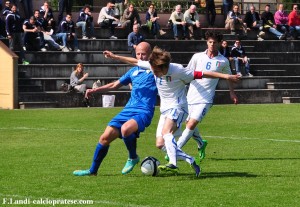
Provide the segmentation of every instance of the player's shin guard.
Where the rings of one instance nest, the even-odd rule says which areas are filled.
[[[177,157],[176,159],[177,153],[177,146],[176,141],[174,137],[171,133],[170,133],[163,135],[163,139],[164,139],[167,152],[167,153],[169,157],[169,163],[174,164],[172,165],[177,166]]]
[[[136,159],[138,157],[136,151],[137,145],[137,141],[136,134],[134,133],[127,137],[124,137],[122,138],[126,146],[129,153],[129,158],[132,159]]]
[[[99,142],[96,147],[93,160],[92,165],[90,169],[91,174],[96,174],[100,166],[102,161],[105,157],[107,154],[109,147],[110,146],[105,146],[100,144]]]
[[[186,127],[182,134],[180,138],[178,139],[177,143],[177,147],[181,149],[193,135],[194,132],[195,131],[187,128]]]
[[[198,148],[201,148],[202,144],[203,146],[203,141],[198,128],[196,127],[194,130],[193,135],[192,135],[195,141],[197,142]]]
[[[183,160],[189,163],[190,164],[191,164],[195,161],[193,157],[187,154],[181,150],[182,149],[177,148],[177,159],[179,160]]]

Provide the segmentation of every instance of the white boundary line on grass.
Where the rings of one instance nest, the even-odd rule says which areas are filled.
[[[101,130],[97,131],[95,130],[81,129],[63,128],[38,128],[20,127],[13,127],[9,128],[5,127],[0,127],[0,130],[27,130],[46,131],[51,131],[49,130],[58,131],[65,131],[84,132],[95,132],[99,133],[104,132]],[[215,136],[206,136],[204,137],[219,139],[223,139],[242,140],[253,140],[268,141],[281,142],[300,143],[300,140],[287,140],[281,139],[263,138],[265,139],[260,138],[256,138],[240,137],[233,137]],[[146,134],[150,134],[148,133],[143,133]]]
[[[74,200],[80,201],[78,200],[89,200],[93,201],[93,204],[105,204],[116,206],[120,206],[137,207],[151,207],[147,205],[142,205],[128,204],[116,202],[104,200],[98,201],[100,200],[84,199],[75,199],[57,198],[48,198],[42,197],[44,198],[38,198],[30,196],[16,195],[8,195],[0,193],[0,196],[3,198],[21,198],[21,200],[29,199],[36,200],[41,200],[39,199],[48,200]],[[91,204],[86,204],[86,206],[88,206],[93,205]],[[1,201],[0,201],[1,204],[3,202]],[[84,204],[79,204],[82,205]],[[75,203],[74,205],[76,205]]]

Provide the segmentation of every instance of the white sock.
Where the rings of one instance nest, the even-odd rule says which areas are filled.
[[[190,165],[195,161],[193,157],[188,155],[180,149],[178,147],[177,150],[177,159],[179,160],[183,160],[189,163]]]
[[[196,142],[197,142],[198,148],[201,148],[203,144],[203,141],[198,128],[196,127],[194,130],[193,137]]]
[[[174,137],[171,133],[170,133],[163,135],[164,142],[165,140],[165,145],[167,152],[167,153],[169,157],[169,163],[174,164],[172,165],[177,166],[177,158],[176,160],[177,152],[177,146],[176,141]]]
[[[185,128],[185,129],[180,137],[177,142],[177,147],[181,149],[193,135],[194,130],[191,130],[187,128]]]

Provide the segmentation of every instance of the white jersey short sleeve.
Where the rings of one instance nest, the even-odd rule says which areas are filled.
[[[211,58],[207,56],[207,51],[203,52],[194,54],[187,67],[188,69],[192,70],[206,72],[204,71],[213,72],[217,72],[227,74],[231,74],[231,70],[230,68],[228,59],[223,56],[219,53],[216,57]],[[219,80],[218,78],[204,78],[202,79],[197,79],[192,81],[190,85],[187,97],[188,104],[194,104],[213,103],[214,96],[215,94],[215,90]]]
[[[174,108],[187,108],[186,91],[186,84],[190,83],[194,78],[194,71],[184,67],[180,64],[170,63],[170,65],[167,74],[160,77],[155,76],[156,84],[161,101],[160,105],[160,109],[161,113],[163,113],[168,110]],[[138,61],[138,66],[143,67],[141,68],[149,69],[150,65],[148,61]]]

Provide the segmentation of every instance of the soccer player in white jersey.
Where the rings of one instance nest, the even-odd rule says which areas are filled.
[[[181,159],[186,161],[193,166],[197,177],[200,175],[200,167],[195,162],[194,158],[188,155],[178,148],[173,134],[179,129],[182,123],[187,118],[187,104],[185,84],[190,83],[192,80],[204,77],[229,79],[234,80],[238,80],[239,77],[235,75],[231,75],[207,71],[203,73],[202,71],[196,71],[184,68],[181,64],[170,63],[171,57],[169,53],[157,47],[155,47],[152,52],[149,61],[139,61],[133,58],[116,55],[108,51],[104,51],[104,55],[113,59],[119,60],[130,64],[137,65],[143,68],[151,68],[155,76],[157,86],[161,101],[160,108],[161,115],[158,128],[157,134],[159,134],[158,139],[163,138],[163,140],[157,140],[157,143],[164,143],[166,148],[167,153],[170,159],[169,163],[166,165],[160,165],[159,168],[166,171],[178,172],[177,159]]]
[[[188,106],[188,111],[189,115],[187,119],[186,128],[177,142],[177,147],[182,148],[193,135],[193,137],[197,143],[200,161],[205,158],[205,149],[207,145],[207,141],[202,139],[198,129],[197,124],[202,121],[205,116],[213,104],[213,99],[215,95],[215,90],[218,83],[219,79],[204,78],[206,79],[201,79],[193,80],[190,84],[187,96]],[[200,72],[212,71],[227,74],[231,74],[231,72],[228,59],[219,53],[218,49],[220,43],[222,39],[222,34],[214,32],[208,31],[205,35],[207,42],[207,49],[203,52],[198,53],[194,54],[187,67],[191,69],[195,69]],[[228,80],[228,84],[230,92],[230,96],[234,103],[237,105],[238,99],[234,91],[232,82]]]

